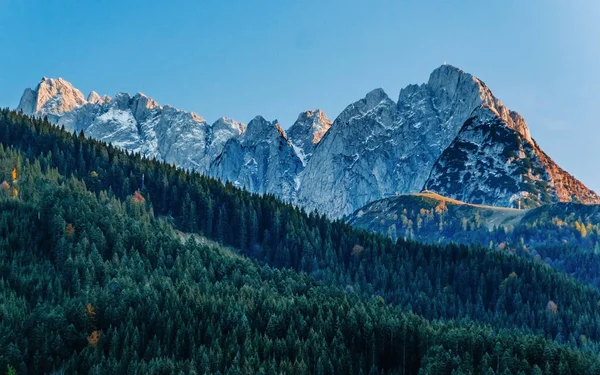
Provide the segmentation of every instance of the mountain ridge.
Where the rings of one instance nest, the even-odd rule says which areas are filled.
[[[280,124],[275,127],[283,140],[277,147],[260,146],[270,135],[250,136],[246,125],[230,119],[220,119],[211,124],[195,113],[178,110],[168,105],[162,106],[144,94],[117,93],[113,98],[90,92],[87,99],[67,81],[44,78],[36,88],[25,90],[18,108],[28,115],[47,116],[51,122],[113,144],[119,147],[219,178],[256,193],[272,193],[284,200],[335,218],[347,215],[372,201],[397,193],[410,193],[427,189],[474,203],[508,206],[518,197],[529,197],[521,202],[532,207],[552,202],[569,201],[600,204],[600,197],[553,162],[533,140],[524,119],[497,99],[482,80],[451,65],[442,65],[431,73],[426,83],[409,85],[401,90],[396,103],[381,88],[372,90],[363,98],[349,105],[331,122],[322,110],[311,110],[300,113],[297,120],[286,132]],[[493,137],[498,131],[506,134],[503,140]],[[489,141],[483,146],[472,147],[485,139]],[[481,129],[486,123],[492,126],[484,133]]]

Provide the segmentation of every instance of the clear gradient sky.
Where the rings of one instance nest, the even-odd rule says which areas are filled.
[[[289,127],[300,112],[310,108],[322,108],[333,120],[345,106],[362,97],[373,88],[381,87],[395,100],[400,89],[408,84],[425,82],[430,72],[445,61],[481,78],[508,107],[522,113],[540,146],[564,168],[596,191],[600,191],[600,122],[600,1],[510,0],[490,2],[486,1],[282,0],[218,0],[160,1],[112,0],[80,1],[38,0],[0,0],[0,107],[16,107],[23,89],[37,84],[42,76],[64,77],[86,94],[91,90],[110,95],[120,91],[145,93],[161,103],[196,112],[211,122],[224,115],[246,123],[258,113],[269,119],[279,119],[284,127]]]

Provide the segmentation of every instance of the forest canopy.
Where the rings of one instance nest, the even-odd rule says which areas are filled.
[[[600,373],[597,351],[600,338],[600,292],[562,273],[529,260],[479,247],[423,245],[415,242],[397,241],[353,228],[314,213],[306,213],[271,196],[259,196],[155,160],[148,160],[9,110],[0,111],[0,369],[21,374],[58,373],[283,374],[591,374]]]

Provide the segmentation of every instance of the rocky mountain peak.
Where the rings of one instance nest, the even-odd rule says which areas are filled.
[[[303,172],[301,187],[298,195],[300,204],[309,209],[318,209],[334,217],[340,217],[367,203],[393,194],[419,191],[425,186],[438,189],[443,193],[470,201],[509,206],[512,194],[541,192],[543,203],[573,199],[592,203],[598,197],[574,179],[569,177],[541,152],[531,137],[526,123],[518,113],[510,110],[496,98],[484,82],[456,67],[445,64],[434,70],[425,84],[410,85],[400,91],[396,106],[380,88],[369,92],[366,97],[348,106],[338,117],[326,136],[319,144]],[[557,186],[548,190],[543,187],[545,183]],[[479,157],[487,163],[477,162]]]
[[[270,122],[266,120],[263,116],[259,115],[256,115],[248,124],[248,130],[253,129],[262,129],[267,128],[275,124],[273,123],[275,122]]]
[[[515,112],[504,113],[505,107],[494,107],[485,103],[473,111],[472,116],[465,123],[457,136],[436,162],[425,185],[425,189],[470,202],[498,206],[513,206],[518,199],[522,207],[534,207],[545,203],[577,201],[587,203],[599,203],[600,197],[555,164],[528,136],[528,131],[522,118]]]
[[[113,105],[117,108],[121,110],[127,110],[129,107],[131,101],[131,97],[128,93],[122,92],[118,92],[120,93],[115,94],[113,98]]]
[[[18,108],[28,115],[32,115],[58,117],[64,113],[70,111],[87,103],[82,93],[69,82],[61,78],[56,79],[52,78],[43,77],[35,89],[26,89],[20,101]]]
[[[471,80],[473,76],[456,67],[449,64],[444,64],[439,67],[433,70],[429,77],[427,84],[433,89],[441,87],[449,88],[456,87],[460,80]]]
[[[369,110],[375,107],[381,103],[385,101],[391,101],[391,100],[382,88],[377,88],[367,93],[365,100],[367,108],[365,109]]]
[[[87,101],[88,103],[101,105],[105,103],[107,103],[111,101],[111,99],[108,95],[100,96],[96,91],[92,91],[88,94]]]
[[[432,91],[447,91],[449,96],[453,96],[457,93],[461,93],[461,86],[465,86],[481,95],[481,99],[484,100],[493,95],[483,81],[469,73],[468,73],[457,67],[448,64],[444,64],[434,70],[430,75],[427,84]]]
[[[457,98],[462,99],[471,104],[480,104],[483,102],[493,102],[495,99],[488,88],[482,81],[470,74],[458,68],[448,64],[444,64],[436,69],[430,74],[429,79],[426,85],[429,90],[436,98],[442,104],[452,101],[456,101]]]
[[[143,104],[144,107],[148,109],[152,109],[160,107],[158,103],[153,99],[144,94],[144,93],[139,92],[133,96],[133,100]]]
[[[136,119],[141,119],[145,118],[150,115],[150,112],[155,109],[159,109],[160,105],[153,99],[149,97],[142,93],[138,93],[132,97],[130,106],[133,114]]]
[[[356,101],[345,108],[336,119],[332,125],[331,131],[336,132],[351,132],[355,131],[366,134],[363,127],[367,124],[361,123],[367,120],[373,125],[380,125],[384,127],[390,127],[393,120],[393,114],[396,104],[393,100],[390,99],[383,89],[377,88],[367,93],[365,97]],[[343,130],[342,128],[349,126],[349,124],[351,129]],[[358,124],[356,129],[351,125],[355,123]]]
[[[95,103],[99,102],[101,99],[100,95],[95,91],[91,91],[88,95],[87,100],[88,102]]]
[[[290,128],[288,132],[290,139],[292,139],[292,133],[300,132],[309,134],[311,143],[315,144],[319,143],[323,136],[331,126],[332,122],[322,110],[318,109],[315,110],[311,109],[310,110],[300,113],[295,123]],[[302,136],[299,133],[298,136]]]
[[[288,140],[285,132],[277,120],[269,121],[261,116],[257,116],[247,124],[245,132],[238,137],[233,136],[224,144],[222,152],[218,155],[210,165],[210,174],[224,181],[230,181],[236,186],[253,192],[274,194],[285,200],[292,200],[299,185],[298,176],[302,169],[302,163]],[[213,134],[217,134],[216,130]]]
[[[239,135],[243,134],[246,130],[246,124],[239,122],[227,117],[221,117],[212,125],[213,133],[221,130],[233,131],[235,134]]]
[[[262,115],[258,115],[248,123],[246,130],[244,134],[243,138],[245,142],[255,142],[262,139],[271,139],[274,135],[279,136],[283,138],[287,141],[287,137],[285,132],[280,125],[277,120],[271,121],[267,121]]]
[[[328,119],[325,113],[321,109],[311,110],[300,113],[295,123],[288,129],[287,134],[289,139],[293,146],[295,151],[304,164],[312,156],[314,149],[332,125],[332,121]]]
[[[532,139],[524,119],[497,99],[483,81],[451,65],[442,65],[431,73],[426,83],[409,85],[401,90],[396,104],[381,88],[370,91],[366,96],[347,106],[332,123],[321,109],[302,112],[286,133],[278,122],[257,116],[247,125],[224,117],[209,125],[196,113],[183,111],[168,105],[162,106],[142,93],[134,95],[119,93],[111,99],[91,92],[87,99],[66,80],[45,78],[33,89],[25,89],[19,108],[28,114],[47,115],[49,120],[70,130],[84,130],[86,135],[111,143],[116,146],[234,183],[253,192],[274,194],[309,210],[316,209],[333,217],[341,217],[373,201],[398,193],[412,193],[427,187],[455,198],[497,205],[510,205],[514,196],[529,194],[529,199],[538,203],[575,200],[583,202],[600,202],[600,197],[556,165]]]
[[[427,86],[434,97],[435,103],[438,108],[461,101],[467,105],[464,108],[474,111],[478,109],[481,104],[501,118],[512,128],[518,132],[529,142],[533,142],[528,128],[522,117],[517,113],[510,110],[497,98],[483,81],[476,77],[452,65],[444,64],[431,73]],[[467,120],[462,117],[462,121]]]
[[[210,155],[208,163],[209,165],[216,157],[220,155],[226,142],[232,139],[239,139],[240,136],[246,132],[246,124],[236,121],[226,117],[221,117],[211,125],[209,130],[208,145],[207,153]]]
[[[483,81],[472,75],[454,66],[445,64],[435,69],[430,75],[426,85],[430,91],[439,99],[450,100],[454,100],[458,97],[464,100],[476,99],[480,102],[477,104],[486,103],[491,104],[498,101]]]

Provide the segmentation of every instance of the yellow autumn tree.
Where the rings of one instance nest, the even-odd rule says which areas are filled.
[[[12,178],[13,182],[17,182],[17,169],[15,168],[13,168],[12,173]]]
[[[86,314],[90,320],[90,321],[94,321],[95,319],[96,314],[94,306],[90,303],[88,303],[86,307]]]
[[[581,237],[583,238],[587,236],[587,230],[585,225],[584,224],[580,224],[577,220],[575,223],[576,230],[580,232]]]
[[[435,209],[436,213],[440,214],[440,215],[442,214],[448,210],[447,208],[446,201],[442,200],[436,207]]]

